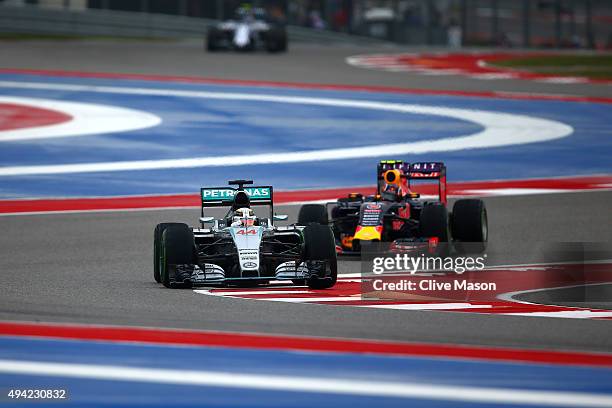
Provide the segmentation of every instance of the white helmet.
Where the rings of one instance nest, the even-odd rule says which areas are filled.
[[[250,208],[240,208],[234,211],[234,215],[232,221],[232,226],[254,226],[256,218],[252,209]]]

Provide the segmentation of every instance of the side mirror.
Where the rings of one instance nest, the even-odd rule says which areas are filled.
[[[208,216],[204,217],[200,217],[199,219],[201,223],[210,223],[214,222],[215,218],[211,216]]]
[[[279,215],[275,214],[273,217],[273,220],[276,221],[286,221],[288,219],[288,215]]]

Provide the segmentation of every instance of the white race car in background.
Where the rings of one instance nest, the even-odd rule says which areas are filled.
[[[283,25],[270,19],[264,9],[247,7],[242,7],[236,10],[234,19],[222,22],[209,28],[206,40],[206,49],[210,52],[221,50],[242,50],[246,51],[260,49],[264,49],[270,52],[287,52],[288,44],[287,31]]]

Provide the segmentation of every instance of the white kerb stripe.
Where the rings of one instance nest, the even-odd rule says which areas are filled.
[[[477,195],[510,196],[522,195],[539,194],[550,194],[566,192],[569,190],[567,189],[537,188],[492,188],[490,189],[470,189],[464,190],[458,193]]]
[[[307,294],[312,292],[305,290],[253,290],[249,291],[217,291],[206,293],[217,296],[234,296],[257,295],[264,295],[287,294]],[[196,290],[194,291],[200,293],[201,291]]]
[[[10,360],[0,360],[0,372],[25,375],[62,377],[147,383],[175,384],[193,386],[204,386],[257,389],[301,392],[376,396],[398,398],[413,398],[437,400],[534,405],[597,407],[612,407],[612,397],[608,395],[557,391],[543,391],[496,388],[470,387],[394,382],[379,382],[347,379],[300,377],[233,373],[213,371],[199,371],[125,367],[118,366],[54,363]]]
[[[405,304],[392,304],[370,305],[364,305],[359,307],[379,308],[386,309],[409,310],[443,310],[466,309],[486,309],[491,308],[494,306],[485,304],[479,305],[475,305],[468,303],[428,303],[422,304],[410,303]]]
[[[612,318],[612,311],[601,311],[579,310],[569,310],[567,311],[534,312],[509,313],[505,313],[506,315],[519,316],[542,317],[549,317],[572,318],[581,318],[585,319],[594,318]]]
[[[362,299],[361,295],[357,295],[355,296],[317,297],[283,297],[257,298],[256,300],[276,301],[280,302],[301,303],[331,302],[354,301],[361,301]]]

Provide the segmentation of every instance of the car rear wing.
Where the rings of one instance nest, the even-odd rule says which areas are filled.
[[[410,164],[407,176],[409,189],[411,186],[411,180],[438,180],[438,191],[439,199],[443,204],[447,205],[447,191],[446,170],[446,166],[441,162],[419,162]]]
[[[237,191],[244,191],[249,197],[251,206],[262,206],[266,205],[270,206],[270,211],[273,215],[273,186],[253,186],[245,187],[241,186],[237,188],[224,186],[222,187],[213,187],[201,188],[200,198],[201,198],[202,217],[203,215],[204,208],[223,207],[231,207],[234,202],[234,197]]]
[[[446,166],[441,162],[424,162],[408,163],[401,160],[386,160],[379,162],[377,169],[377,193],[380,194],[385,183],[384,178],[384,174],[390,170],[398,170],[401,174],[403,180],[404,178],[409,189],[411,188],[411,181],[416,180],[438,180],[438,186],[439,200],[446,205],[447,201]]]
[[[219,187],[201,188],[201,198],[203,207],[208,207],[231,206],[233,202],[235,193],[238,191],[244,191],[249,197],[251,205],[271,205],[273,202],[273,186],[261,186],[243,187],[242,189],[229,187],[223,186],[225,187]]]
[[[446,168],[443,162],[420,162],[418,163],[413,163],[409,165],[408,173],[407,174],[409,179],[439,179],[446,176]]]

